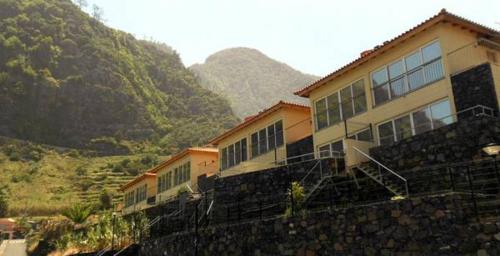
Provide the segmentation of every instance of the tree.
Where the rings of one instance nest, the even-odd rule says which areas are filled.
[[[101,209],[105,210],[108,209],[112,208],[112,200],[113,196],[109,191],[105,190],[100,194],[100,203]]]
[[[92,17],[98,21],[103,22],[103,20],[104,12],[102,8],[95,4],[93,4],[92,9]]]
[[[0,217],[6,217],[7,215],[8,209],[8,205],[7,198],[3,190],[1,188],[0,191]]]
[[[81,9],[82,9],[88,6],[88,2],[85,0],[75,0],[75,2],[80,8]]]
[[[61,214],[70,220],[75,224],[83,224],[92,213],[93,211],[93,207],[89,205],[76,204],[62,212],[64,213]]]

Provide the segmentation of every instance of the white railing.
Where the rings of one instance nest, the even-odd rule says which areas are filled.
[[[374,177],[374,180],[381,184],[381,185],[386,186],[385,182],[384,181],[384,176],[382,172],[382,170],[384,170],[391,175],[402,181],[404,184],[404,189],[406,193],[406,195],[407,199],[410,195],[409,190],[408,183],[407,179],[406,179],[400,175],[381,163],[370,156],[359,149],[353,146],[353,149],[358,153],[362,155],[366,158],[377,165],[379,179],[376,178],[378,177]]]

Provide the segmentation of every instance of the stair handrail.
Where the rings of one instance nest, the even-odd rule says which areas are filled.
[[[319,159],[303,178],[299,181],[299,185],[300,183],[303,187],[304,184],[303,184],[306,179],[314,170],[319,164],[321,161],[321,159]]]
[[[405,191],[408,198],[410,196],[409,191],[407,179],[403,177],[389,168],[378,161],[361,150],[354,146],[352,146],[353,149],[367,158],[386,170],[390,173],[397,177],[403,181],[405,185]]]

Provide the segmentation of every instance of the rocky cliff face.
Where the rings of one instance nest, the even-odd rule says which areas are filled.
[[[231,48],[216,53],[208,57],[204,64],[195,64],[189,68],[195,72],[199,78],[202,86],[214,92],[224,95],[229,99],[234,110],[237,115],[242,118],[246,116],[254,114],[280,100],[290,101],[300,103],[306,103],[308,101],[292,94],[295,90],[307,85],[318,78],[314,76],[302,73],[285,64],[272,59],[257,50],[248,48]]]

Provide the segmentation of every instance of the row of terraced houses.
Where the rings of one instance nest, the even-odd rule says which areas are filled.
[[[205,189],[207,181],[269,170],[277,167],[290,166],[298,162],[313,159],[343,159],[337,163],[336,171],[343,173],[359,173],[377,179],[377,167],[382,167],[398,175],[398,171],[438,163],[469,161],[485,157],[482,150],[488,146],[494,151],[500,133],[498,127],[484,135],[485,129],[472,129],[460,138],[460,122],[475,118],[492,118],[496,125],[500,94],[500,32],[442,10],[443,11],[392,39],[361,53],[360,57],[300,90],[294,94],[309,99],[309,107],[281,101],[273,106],[245,119],[242,123],[212,139],[206,146],[188,148],[176,154],[123,186],[124,199],[122,211],[126,214],[156,206],[175,199],[182,192],[195,194]],[[385,184],[389,190],[402,197],[409,196],[408,187]],[[466,143],[466,149],[461,149],[460,143]],[[469,135],[477,139],[466,140]]]

